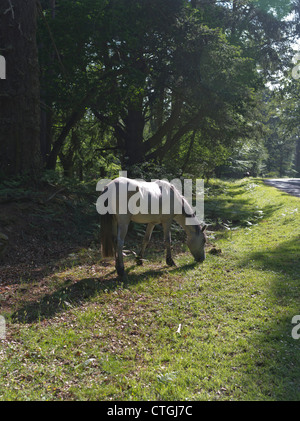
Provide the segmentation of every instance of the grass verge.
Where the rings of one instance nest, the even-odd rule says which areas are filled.
[[[85,249],[60,263],[41,281],[48,286],[47,294],[32,298],[30,294],[30,279],[20,285],[19,298],[13,309],[5,315],[7,323],[7,338],[0,342],[0,400],[300,400],[300,341],[292,338],[292,317],[300,312],[300,269],[299,265],[300,237],[299,199],[264,185],[260,180],[250,179],[232,183],[213,181],[210,187],[211,191],[206,203],[207,219],[225,229],[209,232],[210,243],[219,253],[208,253],[203,265],[194,264],[191,255],[183,249],[176,256],[177,268],[165,267],[163,256],[150,249],[143,267],[135,266],[132,256],[125,259],[129,279],[127,284],[118,283],[113,266],[100,264],[97,251]]]

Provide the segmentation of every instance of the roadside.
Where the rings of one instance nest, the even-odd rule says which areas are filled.
[[[286,179],[280,178],[282,179],[268,179],[264,180],[264,183],[273,187],[275,187],[291,195],[298,197],[300,197],[300,178],[292,178]]]

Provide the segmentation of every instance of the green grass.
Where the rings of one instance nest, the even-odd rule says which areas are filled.
[[[292,338],[292,317],[300,312],[300,241],[300,200],[265,185],[259,180],[252,179],[228,183],[213,180],[209,188],[209,197],[206,202],[207,219],[217,228],[227,228],[210,233],[210,243],[219,250],[218,254],[207,253],[207,258],[203,265],[194,264],[191,256],[183,247],[175,257],[177,268],[166,267],[162,256],[149,249],[148,258],[143,267],[135,266],[132,256],[125,259],[129,279],[127,285],[118,282],[112,266],[97,266],[97,252],[83,251],[70,262],[65,262],[44,280],[52,285],[52,290],[38,300],[23,302],[21,295],[17,307],[7,316],[7,339],[0,344],[0,400],[300,400],[300,341]]]

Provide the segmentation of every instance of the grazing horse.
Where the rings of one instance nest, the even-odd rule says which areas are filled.
[[[206,226],[201,227],[191,207],[186,200],[172,184],[162,180],[151,182],[140,181],[129,179],[125,177],[118,177],[105,186],[98,200],[102,198],[102,205],[106,205],[107,213],[101,212],[101,248],[103,257],[115,257],[115,263],[117,272],[119,276],[124,277],[124,267],[122,250],[130,221],[147,225],[141,248],[137,256],[137,263],[141,265],[145,250],[150,240],[153,229],[156,224],[162,224],[164,236],[164,241],[166,249],[166,263],[171,266],[175,265],[171,255],[171,237],[170,230],[173,219],[182,226],[187,235],[187,244],[191,253],[197,262],[203,262],[205,258],[205,250],[206,236],[205,232]],[[186,224],[186,218],[193,218],[192,224]]]

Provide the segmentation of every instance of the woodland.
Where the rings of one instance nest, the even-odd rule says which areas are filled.
[[[146,401],[187,401],[194,416],[201,400],[300,400],[300,334],[299,199],[265,184],[267,178],[300,178],[300,0],[0,0],[0,400],[47,400]],[[204,179],[205,262],[194,262],[184,230],[172,222],[172,250],[175,266],[166,265],[162,226],[157,224],[141,265],[136,262],[145,229],[142,224],[130,223],[122,252],[127,277],[117,277],[114,259],[105,259],[100,247],[102,221],[95,207],[100,192],[95,189],[100,179],[114,179],[122,169],[131,178],[154,179]]]
[[[114,177],[120,169],[127,170],[129,175],[146,177],[163,176],[232,177],[241,177],[247,171],[253,176],[300,176],[299,105],[300,85],[298,80],[297,43],[300,32],[299,16],[300,4],[298,0],[163,0],[27,0],[3,1],[0,6],[0,53],[6,60],[6,79],[0,81],[0,183],[25,175],[37,181],[42,178],[67,177],[81,181],[95,180],[107,175]]]

